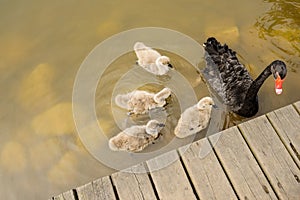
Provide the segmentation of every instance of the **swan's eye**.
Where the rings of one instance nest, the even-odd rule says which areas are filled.
[[[282,70],[277,74],[282,78],[280,79],[284,79],[286,75],[286,73],[284,69]]]

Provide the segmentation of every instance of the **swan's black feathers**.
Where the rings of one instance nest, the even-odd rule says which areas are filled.
[[[236,52],[232,51],[226,44],[222,45],[214,38],[210,37],[205,44],[204,42],[206,66],[202,73],[210,86],[218,95],[228,107],[232,111],[244,117],[252,117],[257,113],[259,108],[257,94],[264,81],[272,74],[276,80],[279,79],[281,85],[287,73],[287,69],[285,63],[279,60],[275,60],[265,68],[257,78],[253,80],[244,66],[239,61],[236,55]],[[280,94],[282,90],[278,92],[276,87],[276,93]]]
[[[225,104],[229,106],[231,110],[236,111],[240,110],[246,96],[246,94],[253,80],[246,69],[239,61],[236,55],[236,52],[232,51],[226,44],[222,45],[214,38],[209,38],[205,44],[204,42],[204,46],[206,53],[205,57],[206,63],[206,67],[203,71],[204,76],[210,85],[217,93],[223,100]]]

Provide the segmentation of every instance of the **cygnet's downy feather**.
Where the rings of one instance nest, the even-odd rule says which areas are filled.
[[[111,150],[116,151],[138,152],[141,151],[156,139],[158,138],[160,132],[164,126],[164,124],[159,122],[156,120],[150,120],[146,125],[136,126],[138,125],[132,126],[124,130],[117,135],[113,137],[109,140],[109,146]]]
[[[166,103],[166,98],[167,98],[171,95],[171,91],[169,88],[165,88],[163,89],[157,93],[152,93],[141,90],[136,90],[132,92],[125,94],[120,94],[115,97],[115,103],[120,107],[128,110],[130,115],[131,114],[145,114],[149,112],[149,110],[159,107],[163,107]]]
[[[134,46],[134,50],[138,59],[137,61],[138,65],[139,65],[149,72],[154,74],[157,75],[162,75],[166,74],[169,70],[169,68],[172,68],[169,57],[165,56],[161,56],[161,54],[155,50],[151,49],[153,48],[148,47],[141,42],[136,42]]]
[[[182,138],[195,134],[206,128],[209,122],[211,114],[211,110],[214,103],[211,97],[203,97],[197,104],[193,106],[188,108],[182,113],[174,132],[177,137]]]

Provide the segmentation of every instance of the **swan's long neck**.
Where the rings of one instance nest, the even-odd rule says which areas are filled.
[[[264,69],[264,70],[252,83],[247,93],[245,101],[249,100],[252,101],[256,99],[257,95],[258,92],[260,88],[266,79],[272,74],[271,69],[271,64]]]
[[[272,74],[271,70],[271,66],[267,66],[264,71],[254,80],[249,88],[243,103],[239,110],[236,112],[240,115],[246,117],[251,117],[255,115],[258,111],[259,107],[258,103],[257,94],[260,88],[266,79]]]

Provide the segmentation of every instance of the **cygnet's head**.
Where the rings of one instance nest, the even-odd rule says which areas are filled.
[[[169,97],[171,94],[171,89],[167,88],[165,88],[163,89],[157,93],[155,94],[153,98],[156,103],[160,105],[158,106],[164,106],[166,102],[165,99]]]
[[[212,109],[210,108],[215,105],[214,104],[214,103],[211,97],[205,97],[201,99],[197,104],[197,108],[200,110]]]
[[[110,149],[114,151],[118,151],[119,147],[117,145],[119,144],[113,139],[115,138],[112,138],[110,139],[108,144]]]
[[[157,58],[156,61],[156,65],[160,67],[164,67],[173,68],[173,67],[170,63],[170,58],[166,56],[161,56]]]
[[[164,124],[159,122],[156,120],[151,120],[147,123],[146,128],[146,132],[149,134],[155,136],[153,137],[157,137],[162,128],[165,126]]]

